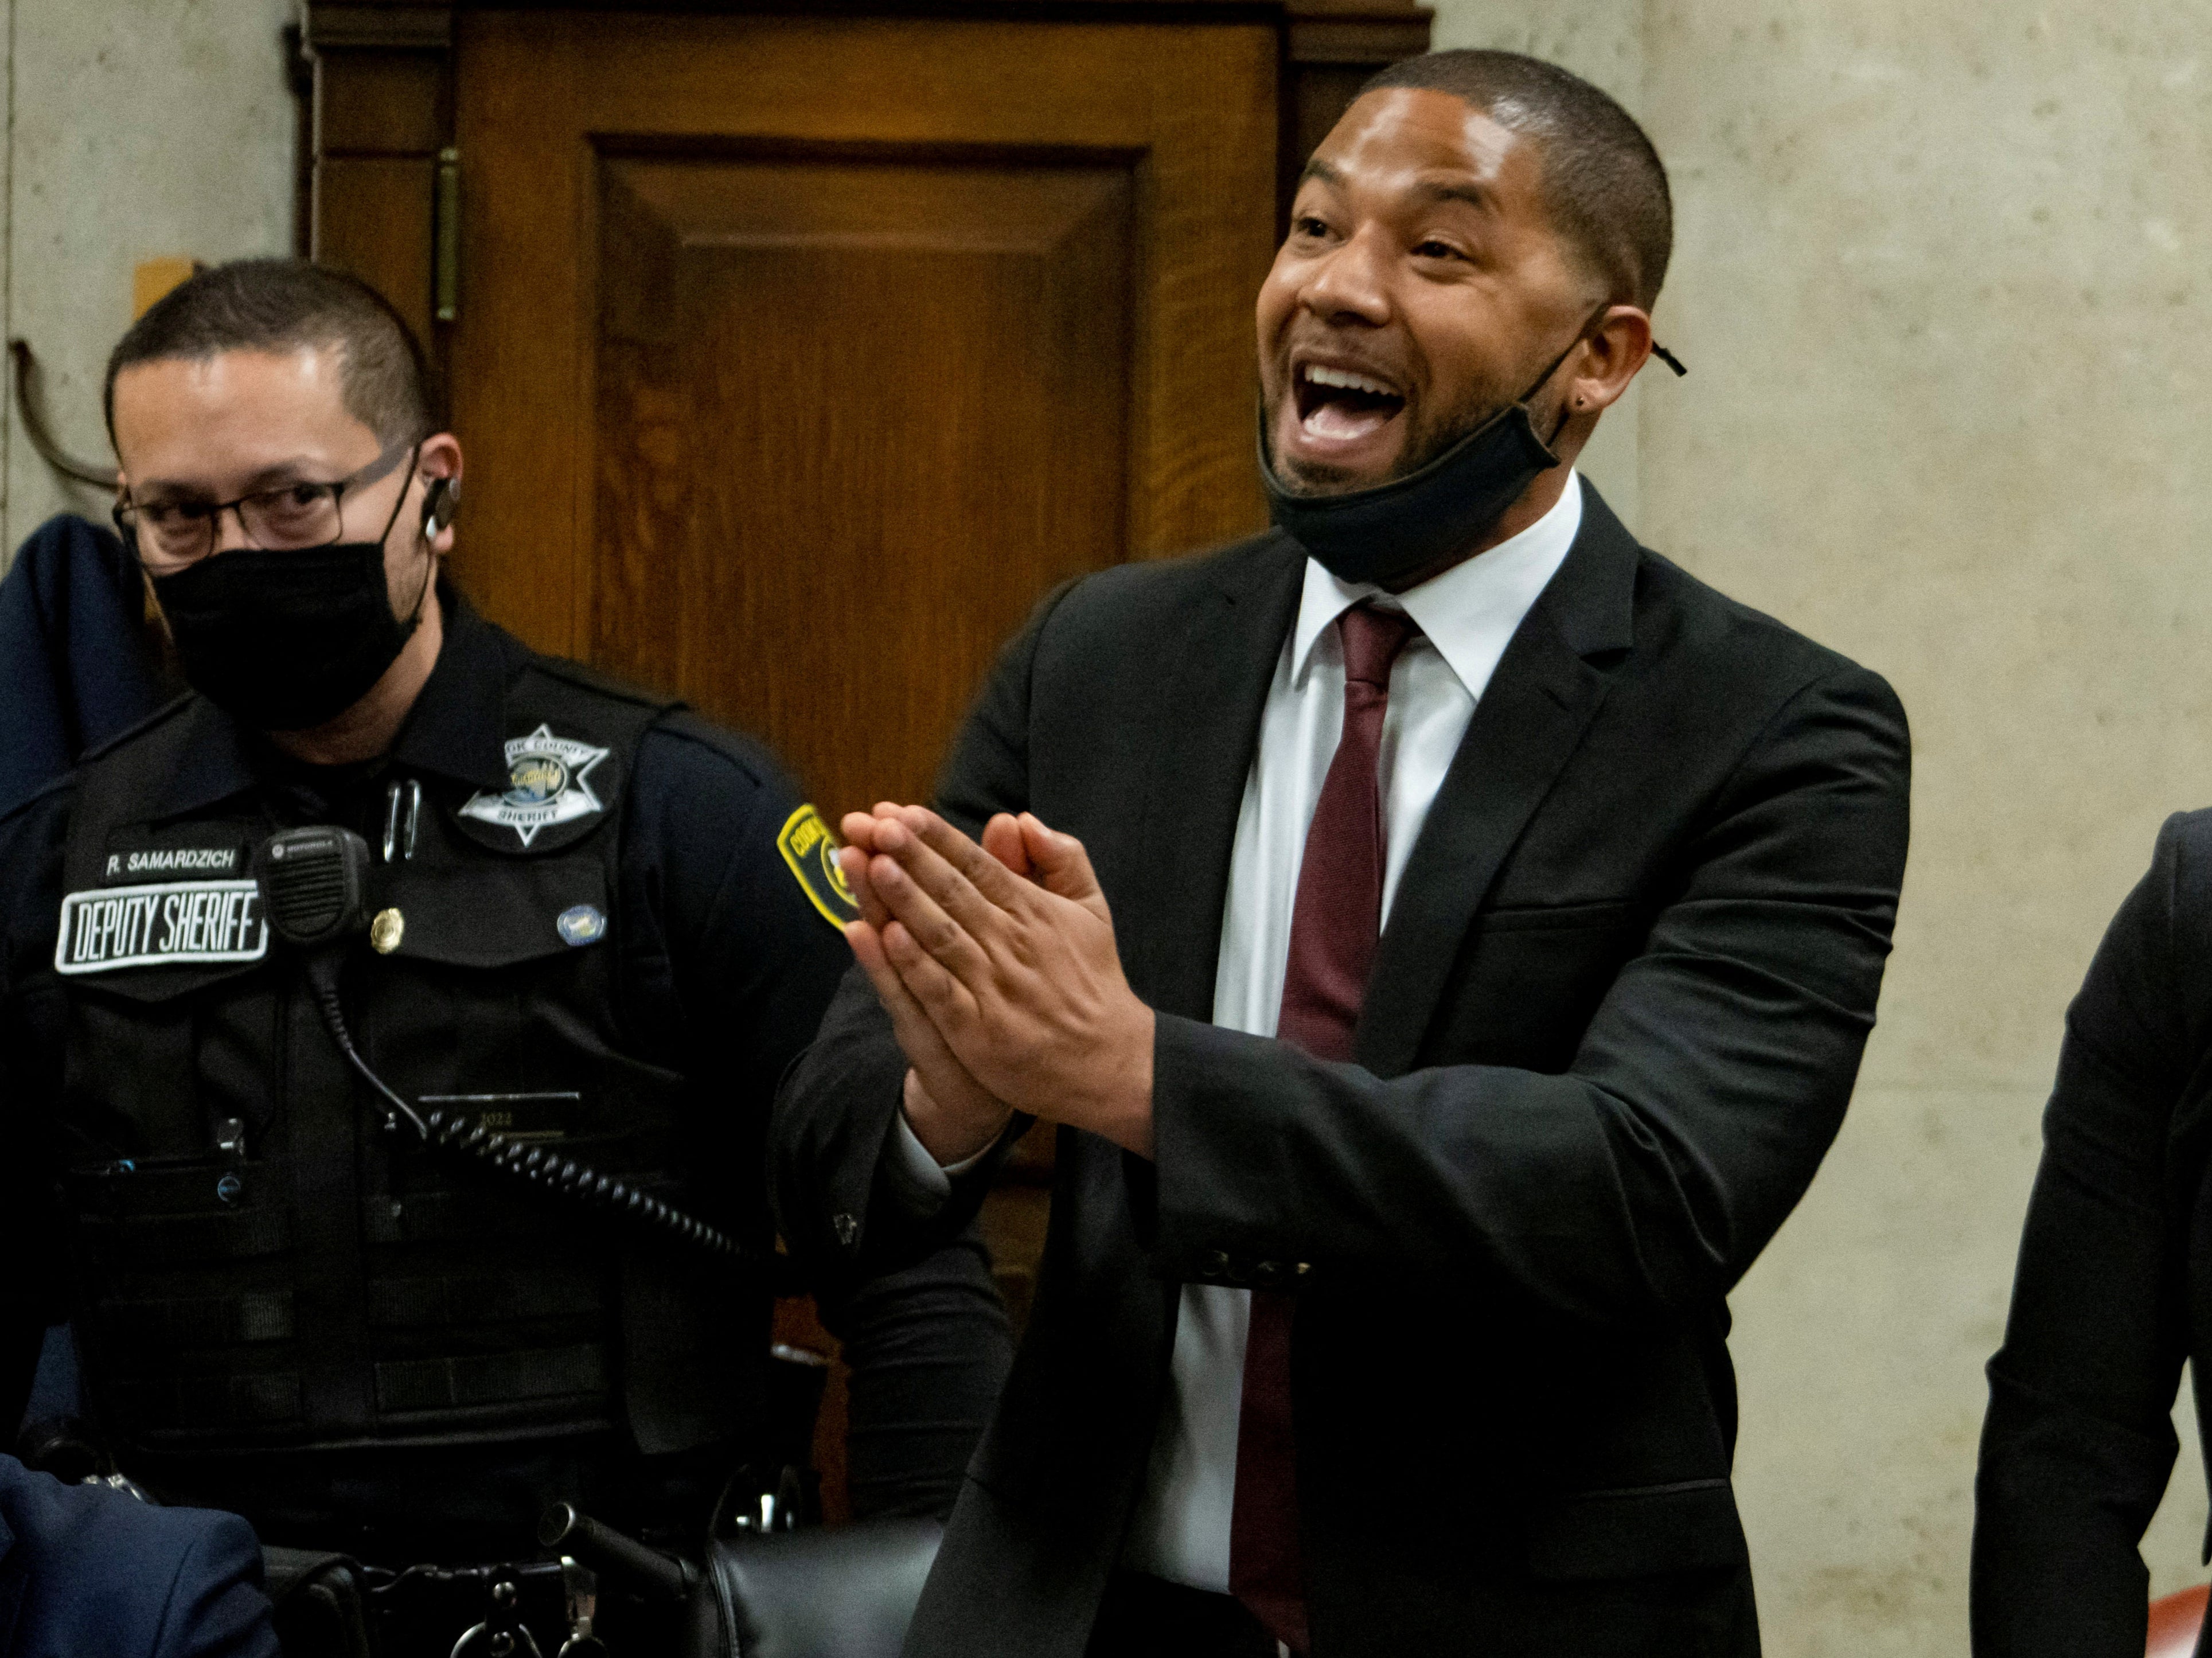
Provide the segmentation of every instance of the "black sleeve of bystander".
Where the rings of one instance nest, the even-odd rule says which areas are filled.
[[[1972,1570],[1972,1640],[1977,1658],[2132,1658],[2144,1651],[2148,1578],[2137,1546],[2164,1493],[2178,1450],[2172,1412],[2191,1334],[2191,1307],[2204,1304],[2202,1201],[2212,1114],[2202,1063],[2212,1039],[2212,957],[2200,942],[2212,928],[2212,812],[2172,817],[2161,830],[2150,870],[2119,908],[2069,1011],[2055,1087],[2043,1117],[2044,1152],[2028,1206],[2003,1345],[1989,1363],[1990,1402],[1981,1440]]]
[[[641,749],[625,877],[660,936],[659,958],[665,963],[682,1035],[676,1049],[692,1077],[712,1077],[731,1114],[708,1139],[731,1149],[732,1166],[748,1170],[746,1201],[768,1201],[758,1160],[776,1083],[812,1038],[851,957],[838,926],[838,902],[785,855],[795,817],[807,810],[799,788],[758,745],[680,714],[652,732]],[[853,1370],[848,1461],[856,1514],[945,1514],[1011,1363],[1012,1341],[983,1244],[973,1234],[948,1242],[899,1272],[839,1281],[823,1291],[822,1311]]]
[[[11,1449],[30,1392],[46,1327],[67,1316],[67,1230],[54,1199],[51,1163],[52,1115],[61,1083],[61,1010],[58,981],[52,968],[62,883],[62,853],[73,793],[64,782],[50,788],[0,818],[0,1450]]]

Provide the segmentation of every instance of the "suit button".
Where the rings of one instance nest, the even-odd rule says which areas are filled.
[[[840,1212],[832,1217],[832,1226],[841,1243],[849,1249],[854,1244],[860,1230],[857,1218],[848,1212]]]
[[[1286,1270],[1283,1263],[1272,1260],[1263,1260],[1257,1263],[1252,1270],[1255,1283],[1263,1287],[1273,1288],[1279,1284],[1286,1275]]]
[[[1224,1276],[1231,1285],[1242,1285],[1249,1283],[1250,1275],[1249,1266],[1243,1261],[1233,1260],[1228,1262]]]
[[[1220,1279],[1229,1276],[1231,1263],[1224,1251],[1215,1250],[1206,1253],[1201,1268],[1201,1276],[1208,1279]]]

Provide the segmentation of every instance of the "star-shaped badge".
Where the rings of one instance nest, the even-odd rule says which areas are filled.
[[[459,809],[461,815],[514,829],[526,848],[544,828],[570,822],[604,811],[604,805],[590,786],[587,775],[611,751],[606,748],[554,736],[543,722],[532,734],[507,740],[504,747],[511,786],[498,795],[479,791]]]

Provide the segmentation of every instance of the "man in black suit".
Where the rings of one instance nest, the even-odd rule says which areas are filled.
[[[1058,1126],[1054,1211],[1034,1317],[908,1637],[910,1655],[1754,1655],[1759,1637],[1729,1473],[1735,1414],[1725,1297],[1802,1195],[1839,1124],[1873,1016],[1905,850],[1908,744],[1902,710],[1881,679],[1703,586],[1632,538],[1570,464],[1644,361],[1671,234],[1663,169],[1632,119],[1574,76],[1512,54],[1445,52],[1385,70],[1315,153],[1258,308],[1264,471],[1279,529],[1204,558],[1110,569],[1054,595],[1004,657],[950,757],[937,813],[888,804],[846,819],[859,967],[781,1092],[775,1131],[781,1218],[795,1249],[849,1272],[910,1256],[971,1216],[1004,1147],[1036,1119]]]

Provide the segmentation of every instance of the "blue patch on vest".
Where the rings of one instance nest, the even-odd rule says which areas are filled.
[[[606,929],[606,918],[599,909],[590,904],[578,904],[562,912],[556,920],[556,928],[564,942],[572,946],[582,946],[594,943],[603,937]]]

